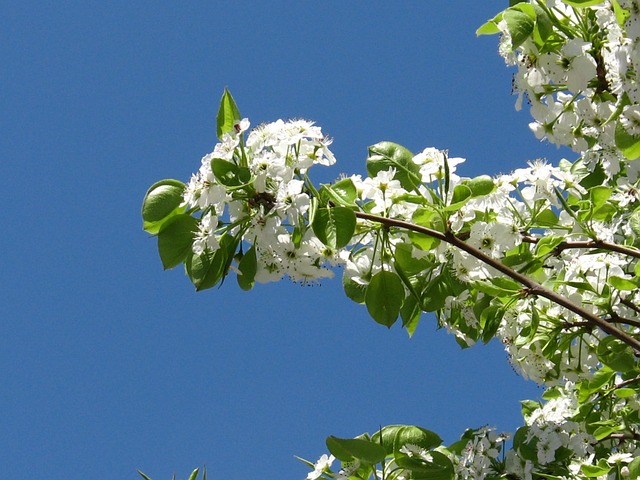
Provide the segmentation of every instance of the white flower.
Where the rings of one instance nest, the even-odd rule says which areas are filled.
[[[199,255],[203,253],[207,249],[214,251],[219,248],[219,243],[217,238],[215,235],[215,230],[218,224],[218,217],[209,212],[207,212],[200,220],[194,241],[192,245],[192,250],[194,254]]]
[[[613,453],[607,458],[607,462],[610,464],[629,463],[634,460],[634,458],[633,454],[629,453]]]
[[[335,458],[333,455],[329,455],[323,454],[314,465],[314,470],[307,475],[306,480],[315,480],[319,478],[325,471],[325,470],[329,469]]]
[[[640,135],[640,105],[629,105],[624,108],[621,116],[620,117],[620,122],[628,134],[636,136]]]

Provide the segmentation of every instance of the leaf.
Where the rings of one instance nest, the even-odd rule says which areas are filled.
[[[414,295],[408,295],[405,299],[400,312],[403,327],[407,330],[409,337],[412,337],[421,318],[422,310],[420,305]]]
[[[500,29],[497,26],[495,19],[488,21],[477,29],[475,32],[477,36],[486,35],[491,35],[500,33]]]
[[[411,471],[411,478],[415,480],[454,480],[455,476],[454,466],[448,456],[436,450],[428,452],[432,461],[425,461],[421,459],[415,458],[402,454],[395,454],[396,463],[401,467]]]
[[[196,480],[197,476],[199,472],[199,470],[197,467],[191,474],[188,479],[189,480]]]
[[[592,478],[604,476],[608,474],[612,467],[608,465],[602,458],[596,465],[591,465],[585,464],[581,465],[580,469],[587,477]]]
[[[236,250],[238,244],[238,240],[229,234],[225,234],[219,239],[220,247],[213,252],[206,251],[199,255],[194,254],[186,259],[185,265],[187,274],[196,288],[196,292],[211,288],[220,282],[224,280]]]
[[[411,276],[422,273],[431,267],[432,267],[432,263],[425,258],[417,258],[413,256],[413,251],[414,247],[410,244],[404,243],[400,243],[395,246],[394,256],[396,261],[407,275]]]
[[[620,122],[617,122],[615,132],[615,142],[617,146],[628,160],[635,160],[640,158],[640,135],[629,135]]]
[[[443,273],[429,280],[423,292],[422,304],[424,311],[431,312],[439,310],[444,307],[446,298],[447,296],[452,295],[446,281],[447,277],[445,273]]]
[[[257,262],[255,246],[253,244],[244,254],[238,265],[239,274],[237,276],[237,280],[238,284],[243,290],[247,291],[253,289],[255,277],[257,270]]]
[[[366,165],[367,171],[370,177],[375,177],[379,171],[386,171],[394,167],[396,171],[394,178],[397,179],[405,190],[410,191],[415,190],[421,182],[421,177],[419,174],[419,166],[413,162],[413,153],[404,147],[400,145],[390,142],[381,142],[369,147]]]
[[[630,217],[629,222],[630,227],[636,236],[640,237],[640,207],[637,207],[633,212]]]
[[[454,186],[453,195],[450,203],[445,210],[449,211],[453,211],[458,210],[462,206],[470,199],[472,195],[472,191],[468,186],[461,184]]]
[[[561,0],[566,4],[575,7],[581,8],[582,7],[587,7],[594,6],[600,4],[604,2],[604,0]]]
[[[614,395],[619,398],[627,398],[632,397],[638,394],[638,392],[632,388],[619,388],[613,391]]]
[[[465,181],[461,183],[467,186],[471,190],[471,194],[473,197],[482,196],[486,195],[494,191],[495,187],[494,181],[490,176],[486,175],[481,175]]]
[[[217,136],[221,141],[224,134],[235,130],[235,126],[241,119],[238,108],[231,94],[227,88],[225,88],[220,104],[217,116]]]
[[[619,290],[627,291],[631,291],[637,289],[638,287],[637,281],[635,281],[621,277],[617,276],[611,276],[606,280],[610,285]]]
[[[330,190],[335,194],[334,198],[338,198],[341,205],[355,205],[355,201],[357,198],[357,190],[351,178],[345,178],[341,180],[330,186],[325,187]]]
[[[609,336],[601,340],[597,348],[597,354],[602,363],[613,369],[623,373],[633,369],[635,365],[635,357],[632,349],[621,341],[613,337]]]
[[[151,480],[150,477],[149,477],[145,474],[139,470],[137,470],[137,473],[145,480]]]
[[[196,291],[201,291],[215,286],[220,280],[222,276],[224,260],[220,254],[216,257],[215,253],[206,251],[199,255],[194,254],[186,259],[185,263],[186,273],[196,288]]]
[[[398,452],[402,447],[408,444],[415,445],[426,450],[430,450],[439,446],[442,444],[442,440],[436,433],[416,426],[405,425],[400,427],[396,433],[394,440],[394,452]]]
[[[186,214],[177,214],[164,223],[158,234],[158,250],[164,269],[169,269],[174,267],[181,263],[191,253],[194,234],[197,230],[198,220],[191,216]]]
[[[211,162],[211,167],[214,175],[220,184],[227,186],[237,186],[242,184],[238,176],[240,168],[235,163],[219,158],[214,158]]]
[[[331,208],[319,208],[314,217],[312,227],[314,232],[318,239],[328,246],[335,249],[344,247],[349,243],[355,230],[356,222],[356,218],[355,214],[351,209],[344,207],[335,207]]]
[[[522,44],[532,34],[534,27],[534,21],[531,16],[513,7],[512,7],[503,12],[503,18],[505,21],[511,36],[512,51],[514,50]]]
[[[153,184],[146,193],[143,200],[141,214],[143,221],[143,229],[149,233],[154,234],[158,232],[165,220],[174,215],[183,212],[186,207],[179,207],[183,200],[183,193],[186,186],[178,180],[166,179]]]
[[[504,308],[494,305],[482,310],[480,314],[480,323],[482,327],[482,340],[485,345],[495,336],[505,312]]]
[[[550,253],[554,251],[554,249],[564,241],[566,237],[549,235],[542,238],[536,243],[535,253],[537,257],[541,257]]]
[[[382,446],[371,441],[357,438],[351,439],[344,439],[333,436],[329,436],[326,440],[327,449],[338,459],[345,462],[355,459],[368,464],[377,464],[384,460],[386,454],[385,450]]]
[[[404,287],[400,278],[396,273],[383,270],[374,275],[366,289],[365,302],[368,312],[375,321],[390,328],[394,324],[398,317],[405,295]]]
[[[591,202],[594,210],[604,205],[611,196],[612,192],[611,188],[604,186],[597,186],[590,189],[589,193]]]

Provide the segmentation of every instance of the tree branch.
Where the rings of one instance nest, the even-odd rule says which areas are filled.
[[[404,221],[361,212],[355,212],[356,218],[372,221],[387,226],[399,227],[436,238],[466,252],[526,287],[529,294],[545,298],[565,308],[581,317],[588,322],[632,347],[636,352],[640,353],[640,341],[627,333],[617,328],[598,316],[578,305],[552,290],[548,289],[524,275],[508,267],[497,260],[487,255],[478,249],[458,238],[452,233],[444,233],[425,227]]]
[[[619,253],[640,259],[640,250],[600,240],[589,240],[585,241],[564,241],[557,245],[554,250],[555,252],[559,253],[567,249],[600,249]],[[529,235],[523,235],[522,238],[523,242],[533,244],[537,244],[540,239]]]

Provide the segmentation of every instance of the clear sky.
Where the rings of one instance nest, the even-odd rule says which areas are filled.
[[[416,152],[428,146],[449,149],[451,155],[468,158],[457,172],[466,176],[509,171],[540,155],[556,162],[564,152],[539,143],[528,130],[529,113],[514,111],[510,72],[497,54],[497,37],[476,38],[474,29],[507,5],[506,0],[437,2],[417,1],[236,2],[4,1],[0,7],[0,173],[4,182],[0,268],[0,479],[135,479],[139,468],[156,480],[187,477],[192,468],[206,463],[211,479],[302,479],[309,469],[293,458],[295,454],[315,461],[325,450],[326,435],[353,436],[391,423],[413,423],[438,432],[449,443],[467,428],[488,425],[511,431],[520,424],[518,400],[539,396],[541,390],[513,374],[499,343],[461,351],[450,334],[436,330],[434,318],[426,315],[412,340],[398,327],[387,331],[342,294],[340,276],[308,288],[286,281],[242,293],[232,278],[220,288],[196,294],[181,269],[163,272],[154,241],[141,230],[140,203],[148,186],[162,178],[188,179],[215,144],[215,114],[224,86],[230,87],[243,115],[256,124],[281,118],[312,118],[335,139],[333,149],[339,163],[330,169],[314,168],[317,181],[330,181],[342,173],[363,173],[367,145],[390,139]]]

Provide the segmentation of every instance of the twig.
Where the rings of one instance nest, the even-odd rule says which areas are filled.
[[[640,250],[600,240],[588,240],[584,241],[564,241],[560,243],[554,248],[554,252],[559,253],[567,249],[600,249],[620,253],[640,259]],[[533,244],[537,244],[540,240],[540,238],[529,236],[531,235],[523,235],[522,238],[523,242]]]

